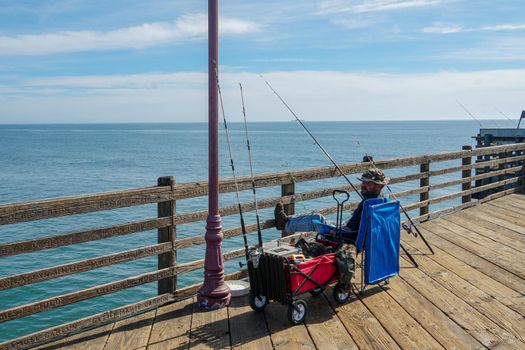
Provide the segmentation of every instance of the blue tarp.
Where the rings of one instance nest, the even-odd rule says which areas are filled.
[[[365,201],[360,224],[360,228],[356,243],[357,252],[362,252],[363,248],[365,252],[364,271],[364,280],[365,284],[375,284],[388,278],[399,274],[400,223],[399,202],[395,201],[387,202],[387,199],[380,198],[378,199],[370,199]]]

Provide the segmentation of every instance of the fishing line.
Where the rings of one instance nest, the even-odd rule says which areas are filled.
[[[499,115],[500,114],[512,123],[514,123],[514,121],[501,111],[497,108],[495,106],[495,110],[498,111]]]
[[[215,69],[219,98],[225,131],[227,142],[230,160],[230,164],[233,176],[236,192],[237,201],[240,217],[240,221],[241,227],[244,243],[245,253],[246,259],[249,259],[248,243],[247,240],[245,223],[244,221],[242,208],[240,200],[239,191],[233,158],[232,153],[228,127],[223,103],[222,94],[219,82],[217,69],[215,66]]]
[[[258,204],[256,196],[256,192],[252,161],[251,147],[250,144],[247,123],[245,105],[244,101],[242,84],[239,83],[240,92],[242,104],[242,110],[244,121],[246,139],[246,143],[248,152],[249,160],[250,172],[252,185],[252,189],[255,207],[256,219],[257,224],[258,240],[259,246],[262,250],[263,245],[261,229],[260,224],[260,219],[258,209]]]
[[[276,91],[264,77],[260,75],[261,78],[272,91],[279,99],[287,109],[295,118],[307,132],[314,140],[315,142],[336,168],[345,179],[351,186],[361,199],[365,199],[362,195],[356,188],[333,159],[315,137],[311,133],[301,120],[297,116],[294,112],[284,100]],[[400,203],[400,208],[409,221],[410,225],[415,228],[417,233],[422,239],[432,253],[434,254],[433,250],[417,228],[408,214],[405,210]],[[411,232],[411,227],[407,227],[403,226],[403,227],[407,232]],[[392,191],[388,185],[386,185],[388,189],[396,200],[395,196]],[[370,159],[373,165],[377,168],[375,164],[372,159]]]
[[[474,120],[481,126],[479,127],[483,127],[480,121],[474,117],[474,115],[468,110],[467,109],[464,105],[459,102],[459,100],[456,100],[457,104]]]
[[[362,199],[364,199],[362,195],[353,184],[330,155],[325,149],[319,142],[316,137],[315,137],[298,117],[295,113],[284,100],[276,91],[264,77],[260,74],[261,79],[262,79],[275,95],[276,95],[286,108],[295,118],[314,141],[315,143],[322,151],[328,158],[339,172],[345,179],[359,196]]]
[[[430,245],[421,233],[404,208],[401,203],[397,198],[395,194],[388,184],[384,184],[392,196],[393,199],[399,202],[400,208],[403,213],[409,222],[410,226],[403,224],[402,226],[405,231],[410,234],[411,233],[416,237],[419,235],[427,247],[428,247],[432,254],[434,254],[434,252]],[[360,147],[365,154],[365,158],[370,162],[375,169],[379,169],[372,157],[370,157],[364,148],[356,137],[354,137],[358,146]],[[413,227],[416,231],[415,234],[412,230]],[[406,252],[404,248],[402,249]]]

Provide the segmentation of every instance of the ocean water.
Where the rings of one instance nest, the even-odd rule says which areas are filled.
[[[0,204],[72,195],[154,186],[159,176],[174,176],[178,183],[207,180],[207,125],[199,122],[186,124],[0,125]],[[306,122],[309,129],[339,164],[360,161],[365,153],[381,159],[460,150],[462,145],[475,145],[472,136],[478,132],[478,125],[471,120],[461,121],[324,122]],[[294,122],[275,123],[249,123],[254,170],[256,174],[332,165],[299,125]],[[50,297],[155,270],[158,265],[155,256],[0,292],[0,309],[6,309]],[[0,273],[1,277],[122,251],[156,243],[156,231],[149,231],[0,259]],[[0,226],[0,244],[156,217],[156,204],[133,207],[11,225]],[[0,324],[0,341],[16,337],[156,295],[156,282]],[[243,123],[230,123],[229,128],[237,176],[249,175],[248,159]],[[207,209],[207,197],[177,201],[177,213]],[[220,177],[231,177],[225,134],[221,124],[220,155]],[[324,187],[347,185],[342,178],[296,185],[297,193]],[[307,212],[334,204],[332,198],[296,203],[296,212]],[[178,238],[205,234],[204,222],[177,226]],[[178,251],[178,261],[182,263],[203,258],[203,245]],[[202,269],[179,277],[179,288],[202,281]],[[258,199],[280,196],[280,187],[258,189]],[[223,241],[223,252],[243,247],[241,237]],[[388,170],[386,174],[392,177],[419,171],[418,167]],[[223,229],[239,226],[238,215],[223,217]],[[220,196],[221,207],[236,203],[235,193]],[[396,191],[417,187],[418,181],[391,186]],[[263,231],[265,241],[277,238],[281,232],[271,229]],[[432,184],[458,177],[457,173],[430,179]],[[273,208],[260,210],[261,220],[273,218]],[[432,197],[460,190],[457,186],[433,192]],[[461,161],[452,161],[432,165],[432,169],[456,165]],[[226,262],[226,272],[236,271],[238,261]],[[487,126],[505,127],[505,121],[486,121]],[[252,201],[251,191],[242,191],[242,201]],[[246,213],[247,224],[256,222],[253,213]],[[401,199],[404,204],[417,201],[418,196]],[[437,209],[456,203],[452,201],[430,208]],[[255,243],[255,234],[250,234],[250,241]]]

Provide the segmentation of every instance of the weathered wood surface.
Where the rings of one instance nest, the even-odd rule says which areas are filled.
[[[108,238],[123,235],[161,228],[169,226],[172,223],[170,218],[157,219],[147,220],[100,228],[92,230],[82,231],[27,240],[4,244],[0,244],[0,257],[3,257],[32,252],[74,244],[81,243]]]
[[[124,262],[167,252],[172,250],[172,243],[164,243],[146,247],[113,254],[66,264],[5,277],[0,279],[0,290],[8,289],[55,278],[103,267]]]
[[[525,224],[514,214],[525,213],[525,195],[511,194],[420,225],[421,231],[434,248],[436,255],[429,255],[423,241],[402,233],[402,241],[420,265],[416,270],[403,255],[401,261],[401,276],[391,279],[389,284],[380,287],[371,285],[360,298],[352,296],[346,305],[336,305],[331,296],[331,287],[320,297],[302,296],[308,304],[308,315],[305,324],[291,327],[286,317],[287,307],[272,302],[263,313],[255,313],[250,308],[246,297],[235,299],[228,308],[211,312],[200,312],[191,298],[158,308],[155,317],[151,316],[155,311],[101,328],[99,332],[84,334],[86,345],[105,343],[104,350],[129,348],[132,339],[137,348],[144,346],[144,339],[149,335],[147,349],[225,348],[244,349],[411,349],[415,348],[436,349],[475,349],[492,348],[525,349],[525,263],[525,253],[517,246],[513,248],[510,243],[522,234],[504,226],[503,213],[508,213],[517,229]],[[49,348],[59,348],[57,344],[64,344],[63,349],[77,349],[82,342],[82,334],[50,344]],[[122,323],[138,332],[125,337],[116,331]],[[493,221],[490,212],[495,207],[506,209],[499,212],[498,220]],[[490,237],[491,233],[506,232],[502,237]],[[188,289],[196,292],[196,286]]]
[[[66,335],[72,333],[87,329],[91,327],[98,326],[102,324],[106,324],[124,317],[139,313],[168,303],[174,300],[173,295],[165,294],[121,307],[108,311],[100,313],[78,320],[55,327],[14,339],[15,340],[0,343],[0,349],[5,350],[30,348]],[[84,342],[88,339],[91,339],[90,335],[87,335],[87,339],[80,336],[69,337],[57,342],[59,348],[68,347],[69,341],[73,339],[79,339],[77,343],[81,341]]]
[[[101,285],[70,293],[41,300],[28,304],[18,306],[8,309],[0,311],[0,323],[37,313],[91,298],[116,292],[128,288],[151,282],[174,275],[175,271],[175,267],[173,267],[142,274],[137,276],[127,278],[122,280]]]

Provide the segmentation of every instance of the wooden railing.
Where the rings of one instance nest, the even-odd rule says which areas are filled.
[[[157,203],[158,217],[118,225],[73,232],[4,244],[0,244],[0,258],[119,236],[156,229],[158,233],[157,244],[14,275],[0,277],[0,291],[146,257],[158,255],[158,269],[132,277],[6,309],[0,311],[0,323],[20,318],[151,282],[158,281],[158,296],[5,342],[0,345],[0,349],[16,349],[30,347],[70,333],[105,323],[159,306],[195,294],[200,284],[177,289],[177,277],[204,267],[204,258],[186,263],[177,263],[177,251],[196,245],[205,243],[204,234],[177,239],[176,230],[177,225],[206,220],[207,214],[205,210],[186,213],[176,213],[176,200],[206,196],[208,189],[206,182],[176,184],[172,177],[158,178],[158,186],[113,192],[10,204],[0,205],[0,225],[5,225],[140,205]],[[419,171],[391,178],[392,185],[419,180],[419,186],[395,193],[397,198],[407,198],[419,195],[419,201],[403,205],[407,211],[419,210],[419,216],[412,218],[416,222],[421,222],[495,198],[518,191],[524,186],[525,143],[473,149],[466,147],[460,151],[376,161],[376,165],[384,170],[419,166]],[[338,173],[332,166],[287,172],[259,175],[255,177],[255,186],[259,188],[281,186],[281,197],[259,199],[258,208],[274,207],[279,202],[284,203],[288,213],[295,213],[295,203],[331,196],[334,187],[299,193],[295,191],[297,183],[338,177]],[[371,165],[366,162],[341,165],[344,174],[360,173]],[[461,177],[441,183],[431,183],[432,177],[460,172]],[[231,178],[220,181],[220,193],[235,192],[235,184]],[[462,190],[435,197],[431,197],[432,191],[451,187],[460,184]],[[220,208],[221,216],[238,215],[238,205],[230,205]],[[225,261],[244,256],[244,248],[224,252]],[[434,211],[430,210],[434,204],[460,199],[461,203]],[[242,235],[241,227],[223,230],[224,239]],[[238,181],[239,190],[251,189],[251,178],[241,177]],[[434,168],[435,163],[459,160],[457,167]],[[478,201],[472,201],[471,196],[488,190],[497,191]],[[472,182],[497,177],[497,181],[476,187],[471,187]],[[274,228],[275,224],[273,219],[261,221],[262,229]],[[255,202],[242,203],[243,212],[254,211]],[[235,279],[246,275],[243,270],[226,275],[226,279]],[[334,206],[319,210],[323,215],[335,212]],[[246,226],[247,233],[256,232],[257,224],[250,224]],[[345,210],[354,209],[358,202],[345,204]],[[484,173],[473,176],[472,169],[485,169]],[[477,157],[483,161],[472,163],[472,157]],[[338,189],[351,190],[350,186],[342,186]]]

